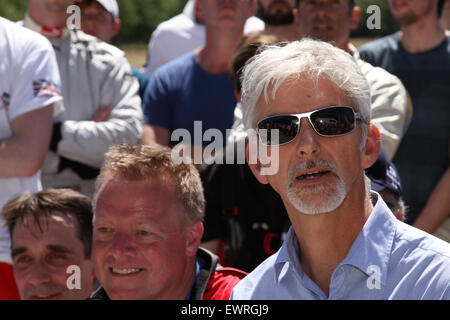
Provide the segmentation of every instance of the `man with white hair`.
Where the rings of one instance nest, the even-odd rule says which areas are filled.
[[[375,67],[361,59],[356,48],[350,41],[350,32],[357,28],[360,19],[361,9],[355,5],[355,0],[323,1],[310,1],[305,0],[297,2],[296,15],[299,22],[300,37],[296,40],[306,37],[328,42],[346,51],[352,55],[370,85],[372,122],[379,128],[382,147],[390,159],[392,159],[409,125],[413,112],[408,93],[399,78],[381,68]],[[234,127],[240,129],[241,111],[239,105],[235,111],[235,120]],[[229,141],[234,139],[234,134],[240,134],[236,131],[229,137]]]
[[[259,159],[249,167],[261,183],[270,184],[282,199],[292,225],[280,250],[266,260],[238,284],[233,291],[232,299],[450,299],[450,245],[430,235],[397,220],[378,193],[370,191],[363,171],[374,163],[378,156],[380,147],[379,132],[371,122],[369,85],[352,57],[344,51],[324,42],[307,39],[282,46],[271,46],[262,51],[243,70],[242,101],[246,129],[256,128],[260,139],[252,143],[266,149],[267,154],[278,153],[278,171],[272,175],[264,175],[264,160],[254,146],[247,146],[247,159]]]

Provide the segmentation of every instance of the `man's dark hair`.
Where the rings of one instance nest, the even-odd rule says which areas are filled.
[[[439,0],[438,5],[437,11],[438,13],[438,17],[440,18],[442,14],[443,9],[445,2],[445,0]]]
[[[256,54],[260,48],[264,45],[276,44],[285,40],[275,35],[268,33],[264,31],[255,31],[244,36],[239,43],[234,53],[231,63],[231,69],[230,74],[235,88],[240,94],[241,90],[241,76],[242,70],[248,60]]]
[[[36,223],[42,232],[40,218],[45,217],[57,212],[69,216],[73,216],[77,222],[77,228],[76,233],[83,245],[84,249],[85,258],[89,259],[91,255],[92,239],[93,228],[92,223],[93,214],[90,198],[70,189],[49,189],[36,193],[25,192],[20,194],[6,203],[3,208],[1,213],[7,223],[11,238],[15,226],[20,220],[22,223],[27,216],[32,215]]]

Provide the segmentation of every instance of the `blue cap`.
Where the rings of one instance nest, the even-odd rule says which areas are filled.
[[[372,166],[365,170],[366,174],[371,181],[371,189],[377,192],[387,189],[393,191],[396,195],[401,196],[402,194],[402,189],[400,177],[397,170],[395,166],[389,159],[383,149],[381,147],[380,153],[376,161]]]

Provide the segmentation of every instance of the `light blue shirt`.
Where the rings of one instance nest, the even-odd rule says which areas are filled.
[[[267,259],[246,277],[237,284],[232,293],[231,299],[238,300],[259,299],[263,300],[312,299],[316,300],[331,299],[450,299],[450,244],[422,231],[397,220],[378,194],[372,193],[378,199],[370,216],[352,246],[346,258],[337,266],[332,275],[329,290],[329,297],[303,272],[299,259],[299,244],[292,226],[283,244],[279,251]]]

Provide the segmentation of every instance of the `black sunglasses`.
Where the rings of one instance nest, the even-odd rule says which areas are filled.
[[[300,125],[302,117],[307,117],[311,125],[319,135],[328,137],[344,135],[351,132],[355,127],[355,120],[361,118],[360,113],[354,111],[353,108],[345,106],[332,106],[305,113],[297,114],[284,114],[276,115],[265,118],[258,122],[257,127],[258,135],[262,143],[267,146],[278,146],[286,144],[290,142],[296,138],[300,130]],[[278,130],[278,141],[272,141],[272,130]]]

